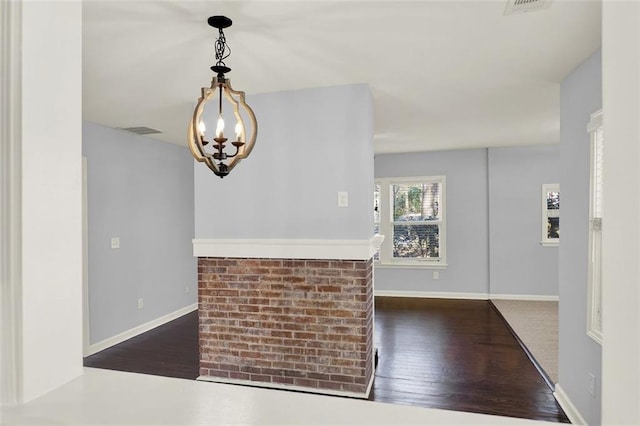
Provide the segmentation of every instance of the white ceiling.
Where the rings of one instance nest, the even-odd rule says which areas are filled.
[[[562,78],[600,47],[601,1],[553,0],[547,9],[504,17],[505,1],[224,1],[83,1],[83,115],[86,120],[113,127],[147,126],[164,132],[153,138],[186,146],[186,129],[201,87],[210,85],[214,60],[213,45],[218,32],[205,23],[210,15],[227,15],[235,23],[224,32],[233,54],[225,61],[233,70],[229,75],[235,89],[245,91],[250,105],[251,94],[354,83],[369,83],[375,103],[375,151],[379,153],[553,143],[559,142],[559,89]]]

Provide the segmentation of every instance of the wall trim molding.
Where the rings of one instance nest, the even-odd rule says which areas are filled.
[[[2,380],[0,384],[0,404],[5,405],[14,405],[23,402],[22,349],[22,195],[22,158],[21,154],[22,134],[21,130],[22,122],[22,1],[0,2],[0,68],[3,78],[0,82],[0,159],[0,342],[0,376]]]
[[[379,297],[394,297],[417,298],[428,298],[451,299],[489,300],[489,295],[486,293],[474,293],[452,292],[438,292],[416,291],[407,291],[385,290],[378,290],[374,289],[374,296]]]
[[[299,239],[193,239],[193,257],[222,257],[300,259],[323,259],[368,260],[372,258],[385,236],[377,235],[369,239],[357,240]]]
[[[298,391],[323,395],[329,395],[362,399],[368,399],[375,377],[375,367],[367,386],[366,391],[361,393],[328,389],[319,389],[294,385],[277,383],[261,382],[237,379],[223,378],[211,376],[200,376],[195,380],[226,384],[241,385],[261,388],[276,389],[294,391]]]
[[[558,382],[555,386],[555,391],[553,394],[555,398],[573,425],[574,424],[588,426],[587,422],[585,420],[564,390]]]
[[[511,300],[534,301],[559,301],[559,296],[547,295],[528,295],[506,294],[490,294],[489,297],[490,299],[499,300]]]
[[[167,314],[143,324],[137,326],[94,344],[88,346],[83,355],[85,357],[89,356],[134,337],[171,321],[198,309],[198,304],[194,303]]]

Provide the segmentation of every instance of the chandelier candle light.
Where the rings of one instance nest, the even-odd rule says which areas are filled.
[[[232,20],[224,16],[213,16],[207,19],[209,25],[219,30],[219,36],[215,43],[215,50],[216,64],[210,68],[216,73],[212,80],[211,86],[207,88],[202,88],[201,95],[195,108],[188,130],[188,143],[192,154],[197,161],[203,162],[212,170],[214,174],[222,178],[230,173],[237,163],[248,156],[252,150],[255,143],[257,132],[257,124],[255,115],[250,107],[245,103],[245,92],[233,90],[230,80],[224,75],[232,70],[223,62],[230,54],[230,49],[227,45],[223,29],[232,26]],[[217,100],[217,112],[215,136],[210,147],[212,152],[207,152],[204,147],[211,143],[205,139],[206,128],[205,121],[206,116],[205,105],[213,99]],[[229,139],[224,135],[225,123],[223,115],[223,99],[224,105],[231,107],[233,115],[236,121],[235,130],[235,140],[231,141],[231,145],[235,148],[235,152],[231,154],[225,151],[226,143]],[[248,133],[244,121],[250,121],[250,133]]]

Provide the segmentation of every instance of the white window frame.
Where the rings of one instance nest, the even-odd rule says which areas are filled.
[[[547,207],[547,192],[560,192],[560,184],[555,183],[553,184],[542,184],[541,201],[541,210],[542,214],[541,221],[541,244],[544,246],[558,246],[561,238],[548,238],[548,225],[549,211]],[[560,209],[558,209],[557,213],[560,214]]]
[[[443,269],[447,267],[446,258],[446,176],[421,176],[419,177],[406,177],[380,178],[375,180],[375,185],[380,185],[379,226],[380,234],[385,236],[379,251],[379,259],[375,261],[375,266],[386,268],[410,268],[433,269]],[[391,191],[391,186],[395,184],[408,184],[411,183],[441,183],[441,205],[439,206],[441,218],[439,222],[439,251],[440,257],[436,259],[409,259],[393,258],[393,201]]]
[[[601,149],[604,142],[602,131],[603,120],[602,109],[592,114],[587,129],[590,141],[590,160],[589,221],[589,239],[587,320],[587,335],[598,343],[602,344],[602,239],[602,208],[601,175],[598,183],[596,176],[596,170],[598,166],[598,162],[602,160]],[[597,205],[600,204],[599,215]]]

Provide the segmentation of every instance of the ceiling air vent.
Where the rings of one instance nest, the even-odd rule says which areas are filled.
[[[544,9],[548,8],[550,6],[551,0],[508,0],[504,13],[504,15],[509,15]]]
[[[139,127],[131,127],[123,128],[121,129],[127,131],[140,135],[145,135],[163,133],[160,131],[152,128],[141,126]]]

